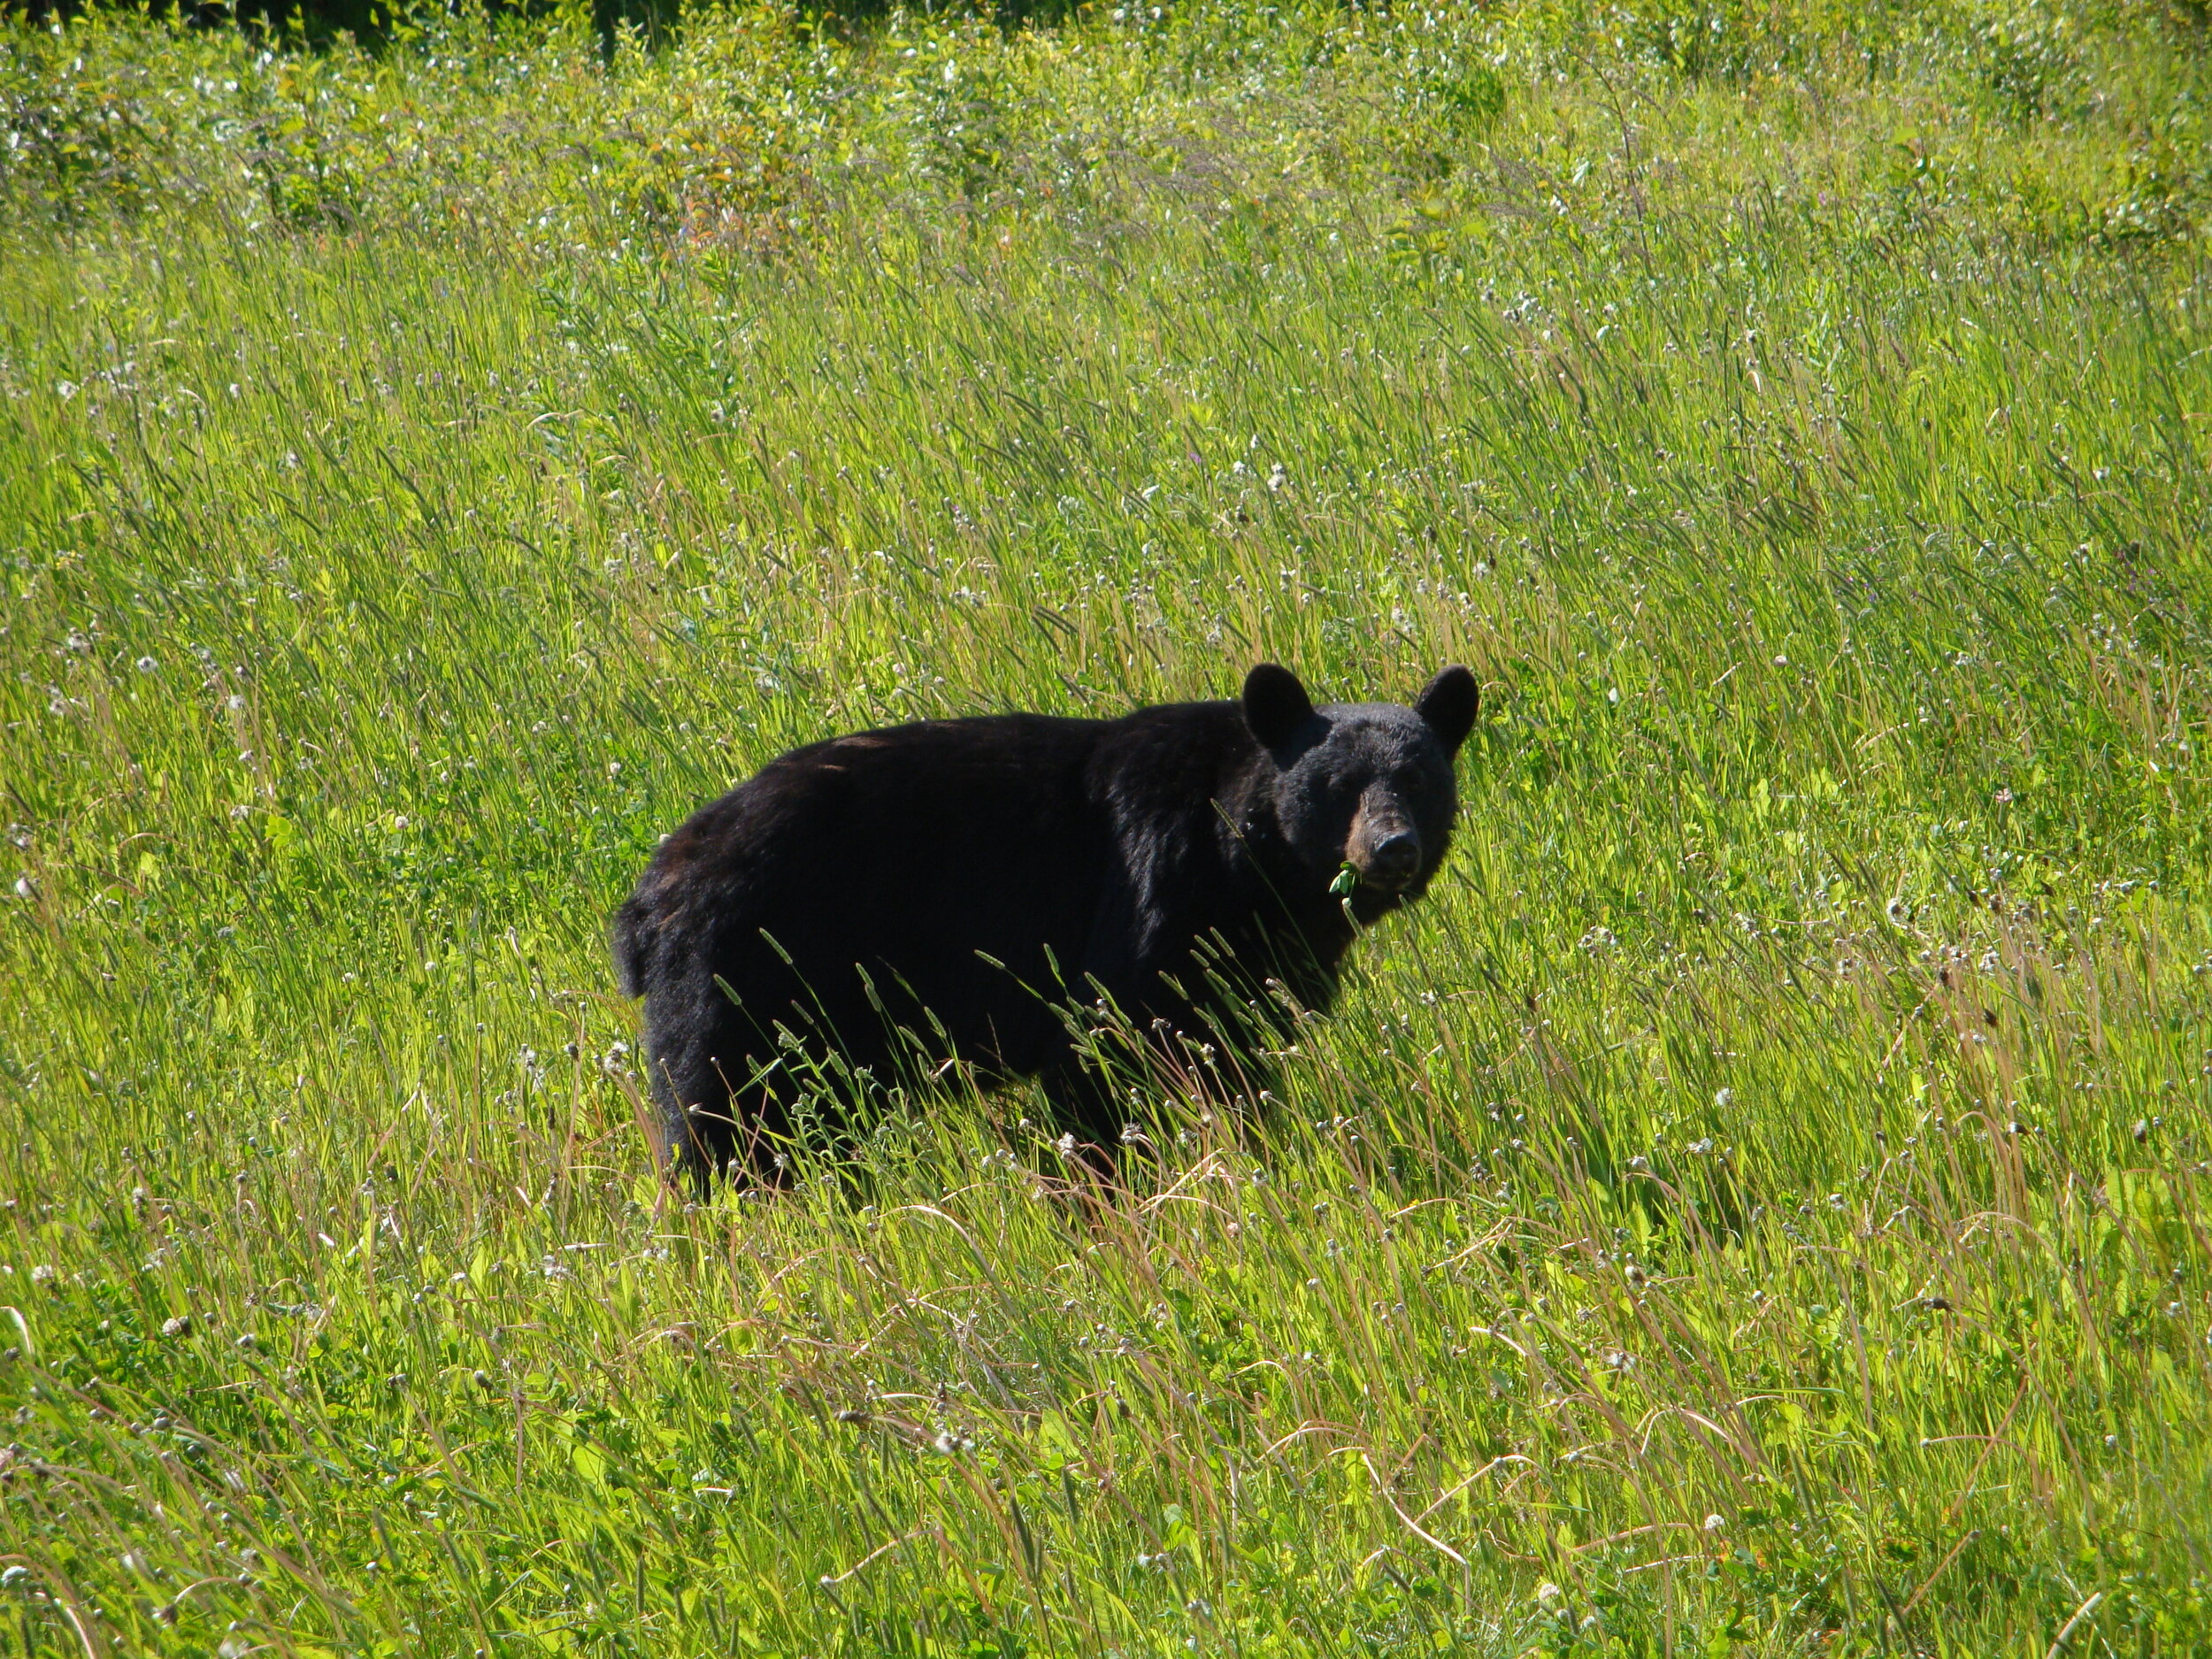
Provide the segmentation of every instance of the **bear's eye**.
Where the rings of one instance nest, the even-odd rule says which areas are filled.
[[[1437,779],[1428,768],[1423,767],[1393,777],[1390,787],[1398,798],[1409,803],[1428,802],[1437,793]]]

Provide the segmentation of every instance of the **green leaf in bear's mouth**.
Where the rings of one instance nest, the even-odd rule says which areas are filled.
[[[1358,883],[1359,873],[1356,864],[1348,859],[1343,864],[1328,889],[1332,895],[1344,898],[1351,896]]]

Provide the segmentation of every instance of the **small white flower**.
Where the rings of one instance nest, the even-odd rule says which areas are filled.
[[[165,1320],[160,1328],[162,1336],[172,1338],[180,1337],[188,1333],[192,1326],[190,1315],[180,1315]]]
[[[1534,1593],[1534,1599],[1540,1603],[1549,1606],[1561,1601],[1563,1594],[1559,1586],[1555,1583],[1545,1581],[1538,1586]]]
[[[57,1271],[53,1265],[47,1263],[34,1265],[30,1273],[31,1282],[35,1285],[50,1285],[57,1279]]]
[[[1708,1514],[1703,1522],[1703,1530],[1709,1533],[1717,1533],[1724,1530],[1726,1523],[1724,1517],[1717,1513]]]
[[[1723,1087],[1717,1091],[1714,1099],[1715,1105],[1719,1108],[1725,1109],[1731,1105],[1734,1098],[1732,1089],[1728,1087]]]
[[[137,659],[134,665],[138,672],[143,675],[150,675],[157,672],[160,665],[157,660],[151,656],[142,656]]]

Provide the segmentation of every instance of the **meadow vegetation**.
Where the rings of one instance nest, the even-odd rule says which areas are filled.
[[[115,12],[0,34],[0,1643],[32,1654],[2188,1654],[2211,1630],[2212,571],[2207,560],[2212,55],[2195,9],[2134,0],[1378,7],[1197,1],[1086,9],[1052,28],[905,12],[849,24],[733,4],[604,56],[586,17],[417,13],[374,53]],[[1019,707],[1080,713],[1230,691],[1265,656],[1333,695],[1403,697],[1450,659],[1486,683],[1455,852],[1427,901],[1363,941],[1340,1010],[1301,1032],[1266,1111],[1240,1118],[1194,1087],[1133,1100],[1129,1188],[1083,1210],[1033,1096],[923,1088],[784,1194],[690,1203],[656,1179],[603,926],[664,830],[781,748],[863,724]]]

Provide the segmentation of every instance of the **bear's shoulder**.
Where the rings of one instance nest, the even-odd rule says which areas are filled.
[[[1163,705],[1141,709],[1110,726],[1090,755],[1085,775],[1087,796],[1122,835],[1168,836],[1187,846],[1210,841],[1223,826],[1224,813],[1240,818],[1262,786],[1264,756],[1234,702],[1211,702]]]
[[[1244,768],[1260,752],[1236,703],[1201,702],[1148,706],[1105,725],[1091,763],[1092,775],[1100,782],[1142,786],[1155,791],[1189,788],[1195,781],[1217,780],[1225,771]]]

